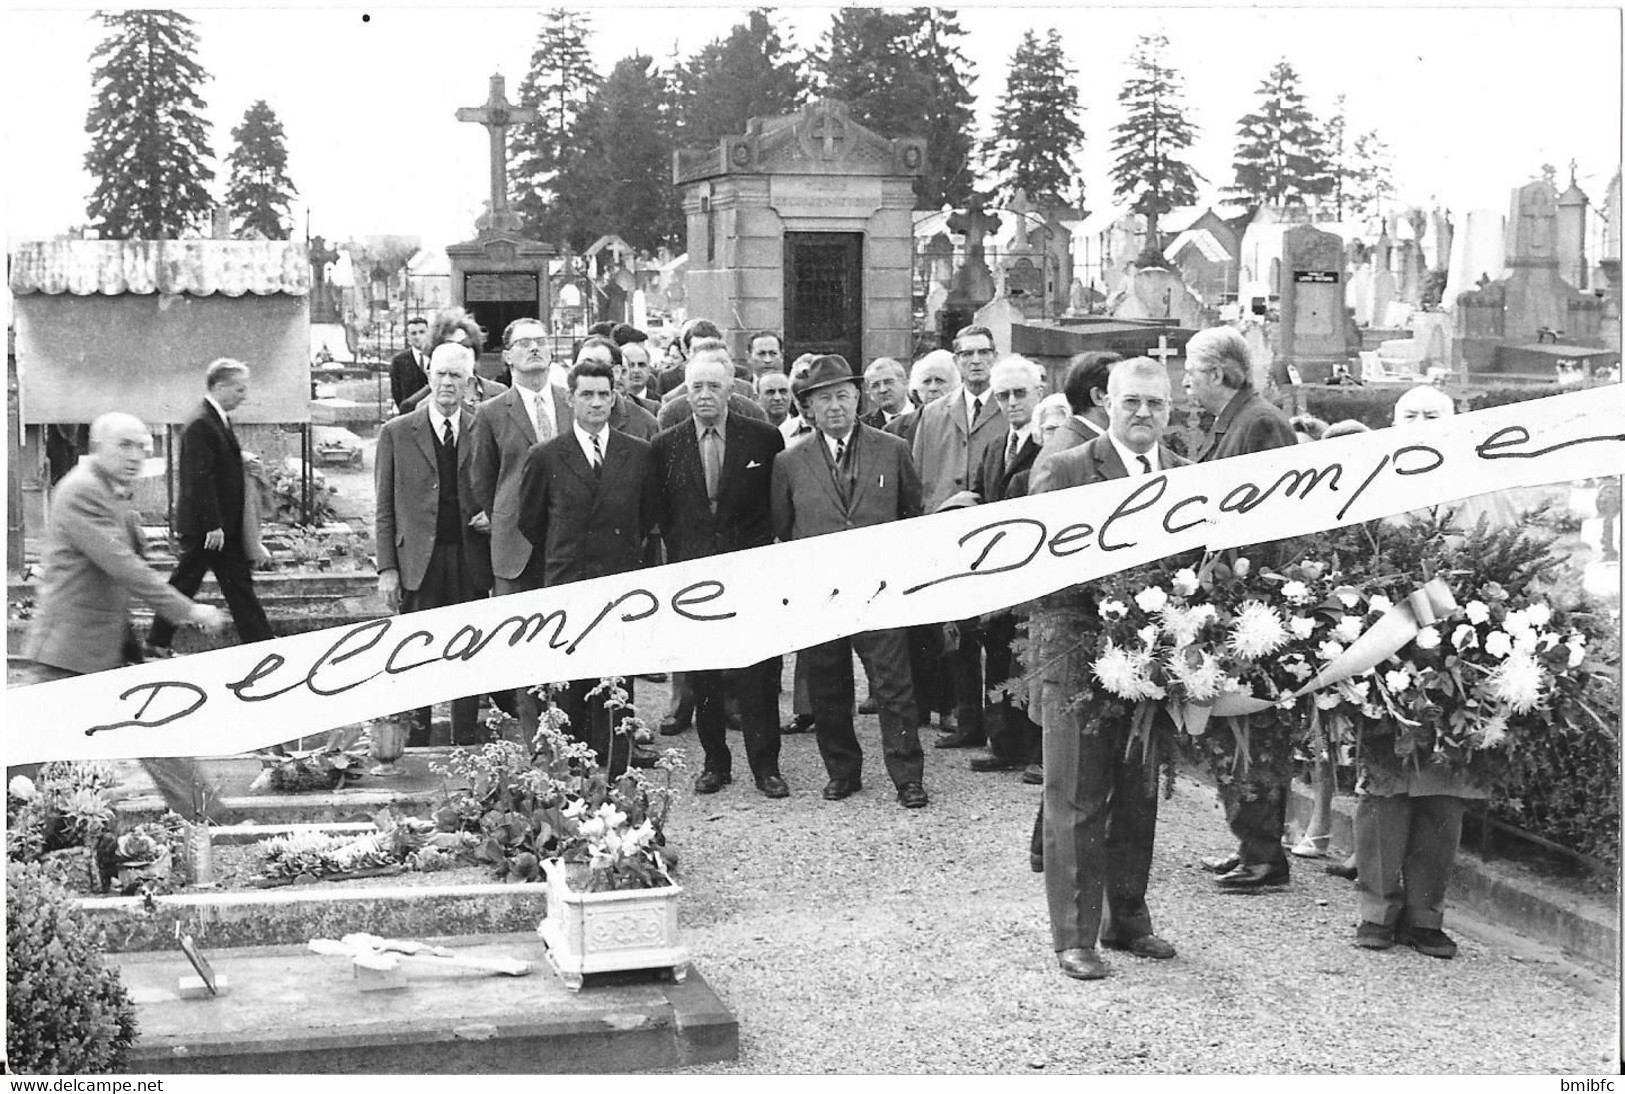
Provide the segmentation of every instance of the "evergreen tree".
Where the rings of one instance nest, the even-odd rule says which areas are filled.
[[[935,209],[945,204],[962,207],[973,196],[975,184],[971,163],[974,100],[968,88],[972,67],[957,43],[965,36],[952,10],[920,8],[909,9],[844,8],[836,12],[814,64],[820,78],[820,94],[848,102],[854,120],[888,138],[917,137],[927,140],[925,172],[916,181],[917,207]]]
[[[514,127],[510,133],[510,198],[524,222],[527,237],[559,243],[566,233],[565,210],[558,208],[558,179],[565,166],[581,153],[575,134],[585,102],[602,81],[589,54],[590,18],[585,12],[572,9],[555,9],[547,12],[519,92],[520,105],[538,109],[538,122]]]
[[[1396,191],[1391,178],[1389,149],[1374,129],[1361,134],[1354,141],[1351,157],[1352,166],[1345,182],[1345,203],[1353,216],[1363,219],[1382,215],[1382,203]]]
[[[1082,110],[1074,80],[1076,72],[1067,62],[1059,32],[1052,28],[1043,42],[1029,29],[1011,59],[1006,88],[998,106],[994,134],[984,150],[992,162],[989,171],[999,196],[1008,202],[1018,188],[1033,198],[1081,204],[1083,194],[1076,160],[1086,137],[1078,117]]]
[[[285,171],[287,159],[283,127],[274,110],[263,100],[257,100],[245,113],[243,122],[230,133],[237,146],[227,159],[230,170],[230,180],[226,201],[232,217],[240,222],[239,229],[242,233],[256,232],[268,239],[285,240],[289,234],[288,214],[295,188]]]
[[[209,77],[195,58],[197,39],[190,19],[175,11],[128,10],[97,13],[96,17],[109,34],[91,53],[95,99],[84,126],[92,141],[83,166],[97,181],[86,208],[90,221],[106,239],[171,239],[209,219],[213,203],[206,185],[214,178],[208,126],[198,89]]]
[[[1334,212],[1335,221],[1342,221],[1344,212],[1347,180],[1357,165],[1350,159],[1352,152],[1348,139],[1345,94],[1339,93],[1334,100],[1333,113],[1327,121],[1324,146],[1332,182],[1327,196]]]
[[[1256,91],[1260,98],[1258,110],[1242,117],[1238,123],[1238,144],[1234,158],[1235,182],[1225,192],[1245,199],[1251,204],[1304,205],[1308,199],[1328,194],[1334,184],[1324,148],[1324,138],[1298,87],[1298,75],[1286,59],[1279,61]]]
[[[577,153],[566,162],[558,178],[559,206],[564,210],[567,244],[578,253],[603,234],[616,233],[639,250],[650,251],[678,241],[682,218],[677,193],[671,182],[673,142],[663,107],[666,81],[654,70],[651,56],[636,55],[621,59],[597,91],[584,104],[576,127]]]
[[[1115,197],[1132,199],[1131,208],[1147,220],[1147,248],[1160,253],[1158,219],[1174,207],[1195,203],[1200,176],[1182,156],[1191,146],[1198,131],[1185,115],[1182,76],[1167,63],[1168,39],[1160,34],[1140,36],[1130,60],[1131,71],[1117,98],[1125,112],[1125,120],[1114,127],[1112,146],[1115,158],[1111,171]]]
[[[711,146],[724,135],[743,133],[749,118],[781,115],[793,111],[803,96],[804,80],[796,61],[772,24],[770,9],[751,10],[745,22],[735,25],[727,37],[707,44],[672,77],[673,87],[680,87],[680,137],[682,144],[696,147]]]

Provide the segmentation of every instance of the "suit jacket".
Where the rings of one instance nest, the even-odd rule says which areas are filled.
[[[415,407],[419,401],[410,398],[426,388],[428,383],[426,369],[418,364],[413,351],[410,347],[393,357],[390,365],[392,398],[399,412],[404,413]],[[406,405],[411,399],[411,406]]]
[[[595,475],[572,429],[532,449],[525,461],[519,490],[520,531],[543,556],[543,584],[548,587],[638,569],[643,563],[643,544],[656,517],[658,488],[648,443],[608,428],[604,432],[605,453],[600,475]]]
[[[856,447],[848,453],[851,467],[847,501],[842,500],[835,478],[837,472],[822,434],[812,435],[786,449],[775,458],[772,479],[772,506],[775,534],[782,540],[798,539],[911,518],[921,514],[921,484],[905,442],[860,423],[851,434]]]
[[[877,429],[885,429],[889,423],[882,408],[877,407],[860,417],[862,423]],[[912,406],[909,410],[893,417],[893,421],[912,412]]]
[[[912,448],[913,443],[918,430],[920,419],[920,408],[912,408],[881,428],[889,434],[900,437]]]
[[[732,381],[732,394],[740,395],[748,399],[754,399],[755,391],[752,381],[740,376],[736,367],[736,373]],[[685,379],[661,394],[663,403],[667,403],[686,396],[688,391]],[[684,375],[684,370],[677,370],[680,377]]]
[[[490,540],[493,574],[508,580],[519,578],[530,558],[533,547],[519,530],[520,479],[526,457],[538,438],[520,392],[512,389],[480,405],[475,413],[472,478],[475,500],[491,521]],[[571,433],[573,426],[573,415],[565,389],[555,386],[551,388],[556,437]]]
[[[397,569],[403,590],[416,590],[421,586],[434,549],[440,492],[446,485],[439,480],[433,427],[427,402],[411,412],[392,419],[381,427],[375,457],[375,532],[378,572]],[[490,590],[492,583],[489,537],[468,527],[468,521],[482,510],[473,483],[475,413],[465,406],[460,408],[457,450],[457,488],[464,561],[475,589]]]
[[[1088,443],[1051,456],[1038,466],[1033,474],[1030,493],[1034,494],[1090,484],[1107,480],[1128,477],[1128,472],[1108,436],[1101,436]],[[1158,446],[1160,465],[1163,471],[1191,463],[1160,442]]]
[[[659,485],[657,519],[670,563],[767,545],[773,541],[770,485],[774,459],[784,448],[784,438],[774,426],[729,414],[722,431],[724,448],[716,507],[713,513],[706,491],[697,428],[691,420],[660,433],[651,444],[655,477]]]
[[[1287,415],[1264,399],[1256,390],[1249,387],[1236,393],[1217,416],[1209,442],[1198,456],[1199,463],[1238,455],[1296,445],[1296,436]]]
[[[609,427],[646,442],[652,441],[660,431],[655,416],[638,404],[634,398],[618,393],[612,407],[608,423]]]
[[[628,393],[625,396],[652,416],[657,416],[661,405],[659,398],[651,398],[644,395],[636,395]],[[646,387],[646,391],[651,390]]]
[[[1029,434],[1018,450],[1015,461],[1007,465],[1006,461],[1008,440],[988,447],[982,463],[973,473],[970,488],[980,495],[985,504],[1025,495],[1028,475],[1040,452],[1035,431]]]
[[[184,425],[179,440],[179,495],[176,503],[175,524],[177,534],[201,536],[214,529],[221,529],[228,541],[240,543],[242,538],[245,481],[240,447],[235,436],[210,402],[205,399]]]
[[[693,411],[686,389],[680,393],[667,397],[660,409],[658,417],[659,429],[663,431],[692,418]],[[728,396],[728,415],[751,418],[766,422],[766,413],[751,395],[742,395],[736,390]]]
[[[134,596],[174,623],[184,622],[193,605],[143,559],[144,544],[137,516],[127,496],[86,456],[59,481],[52,494],[41,561],[38,601],[25,644],[24,656],[40,663],[85,674],[115,668],[124,663],[130,599]]]
[[[984,402],[973,429],[967,427],[967,412],[962,389],[929,404],[921,410],[912,446],[912,454],[922,482],[924,512],[931,513],[949,497],[968,486],[972,470],[983,462],[988,444],[1002,444],[1007,433],[1006,419],[989,391],[983,395]]]
[[[1079,420],[1076,414],[1069,414],[1050,439],[1043,444],[1038,457],[1040,461],[1048,459],[1052,455],[1087,443],[1102,435],[1104,431],[1092,431],[1090,427]]]

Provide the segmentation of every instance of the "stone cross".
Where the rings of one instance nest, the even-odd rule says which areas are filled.
[[[1031,211],[1031,204],[1025,189],[1017,188],[1009,204],[1010,210],[1015,214],[1016,224],[1011,249],[1024,251],[1030,249],[1031,245],[1028,236],[1027,218]]]
[[[491,75],[489,99],[481,106],[457,108],[456,119],[460,122],[480,124],[488,129],[490,144],[490,178],[491,194],[489,214],[481,219],[488,223],[483,226],[493,232],[501,230],[518,230],[518,218],[509,207],[506,186],[506,138],[508,125],[519,123],[534,123],[539,118],[536,109],[516,106],[506,101],[504,77],[499,73]]]
[[[1166,367],[1168,358],[1179,356],[1179,351],[1169,346],[1166,334],[1159,334],[1157,347],[1146,351],[1145,356],[1156,358],[1160,363]]]

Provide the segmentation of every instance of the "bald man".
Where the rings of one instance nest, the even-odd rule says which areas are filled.
[[[144,559],[145,542],[130,495],[152,445],[150,433],[141,421],[127,414],[109,413],[97,418],[90,427],[90,451],[53,489],[41,562],[37,604],[24,649],[34,683],[113,669],[142,659],[130,617],[130,599],[140,599],[173,626],[192,624],[217,632],[228,619],[218,608],[193,602],[158,574]],[[189,820],[202,816],[223,824],[232,819],[189,759],[166,758],[142,761],[171,809]]]

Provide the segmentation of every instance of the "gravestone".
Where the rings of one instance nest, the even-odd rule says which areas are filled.
[[[536,121],[536,110],[514,106],[506,101],[504,78],[499,74],[491,76],[487,101],[479,107],[458,108],[457,121],[485,126],[489,136],[490,195],[485,213],[476,220],[476,238],[447,246],[446,251],[452,269],[450,283],[452,302],[465,307],[488,333],[486,359],[480,363],[481,374],[494,375],[501,367],[495,356],[503,329],[516,318],[533,318],[550,325],[550,298],[546,266],[555,253],[553,246],[522,238],[520,217],[509,207],[506,183],[506,135],[509,125]]]
[[[1303,382],[1320,383],[1329,378],[1333,365],[1347,362],[1349,354],[1345,325],[1344,247],[1340,237],[1308,225],[1296,225],[1283,233],[1280,290],[1280,367],[1296,369]],[[1383,268],[1374,254],[1379,280]],[[1385,255],[1386,233],[1378,247]]]
[[[1031,220],[1035,219],[1026,192],[1018,187],[1009,207],[1014,223],[1011,243],[999,260],[999,272],[1004,288],[1003,295],[1029,319],[1045,319],[1049,312],[1046,294],[1048,258],[1042,246],[1036,245],[1030,237]],[[1040,238],[1047,239],[1048,233],[1040,224]]]
[[[1574,177],[1574,166],[1571,161],[1571,177],[1569,187],[1557,200],[1557,246],[1560,276],[1574,288],[1583,290],[1589,287],[1589,272],[1586,257],[1586,223],[1589,200],[1578,187]]]
[[[912,238],[913,180],[924,168],[924,140],[885,138],[853,121],[846,103],[823,98],[785,116],[751,118],[744,134],[724,136],[710,148],[679,150],[674,157],[674,183],[681,188],[689,242],[685,289],[689,315],[709,317],[723,327],[731,352],[743,358],[749,333],[758,329],[783,330],[787,360],[805,352],[840,353],[858,370],[879,355],[908,359],[912,341]]]
[[[993,275],[988,266],[985,255],[985,236],[1000,225],[997,217],[988,213],[978,204],[973,203],[968,209],[954,214],[948,221],[949,229],[964,235],[966,243],[962,264],[954,273],[947,300],[939,316],[938,334],[942,344],[947,345],[956,331],[969,323],[975,311],[993,299],[996,292]]]
[[[1371,255],[1371,269],[1370,326],[1382,328],[1390,327],[1390,306],[1397,296],[1397,286],[1391,268],[1392,244],[1385,225],[1381,234],[1373,247]]]
[[[1199,329],[1207,324],[1202,303],[1190,290],[1178,273],[1165,267],[1131,267],[1114,304],[1109,304],[1110,315],[1116,319],[1132,320],[1153,319],[1174,321],[1178,326]]]

